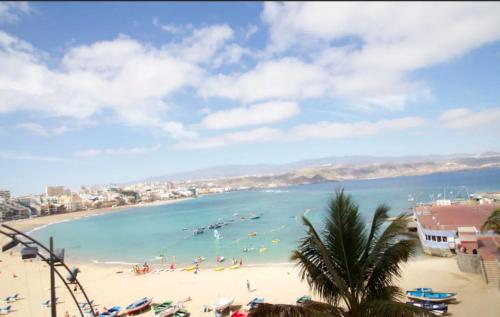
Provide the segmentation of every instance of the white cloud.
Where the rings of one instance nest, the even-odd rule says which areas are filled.
[[[140,155],[159,150],[163,145],[157,145],[150,148],[144,147],[122,148],[93,149],[90,149],[82,151],[76,152],[75,156],[79,157],[90,158],[104,155],[117,156]]]
[[[500,107],[495,107],[479,111],[474,111],[469,108],[457,108],[449,110],[444,112],[440,115],[439,120],[442,125],[447,128],[457,129],[466,128],[485,128],[492,127],[500,128]]]
[[[25,122],[27,123],[21,123],[16,125],[16,128],[20,129],[25,130],[36,135],[43,136],[45,137],[49,135],[49,133],[44,127],[39,124],[30,122]]]
[[[257,143],[273,141],[277,141],[283,139],[285,136],[280,130],[271,128],[256,128],[258,129],[228,133],[209,138],[199,139],[191,141],[186,141],[178,143],[175,147],[181,149],[201,149],[218,148],[236,144],[253,143]]]
[[[230,26],[226,24],[218,24],[196,29],[195,28],[189,36],[183,38],[180,43],[171,44],[166,46],[166,49],[173,55],[181,59],[190,63],[201,64],[211,64],[214,57],[224,46],[228,41],[232,40],[234,36],[234,32]]]
[[[259,27],[256,25],[251,24],[251,25],[248,26],[244,37],[244,41],[248,41],[251,37],[259,31]]]
[[[208,79],[200,88],[199,93],[204,97],[222,97],[248,102],[271,99],[314,98],[324,96],[328,83],[328,74],[320,67],[305,63],[295,58],[283,58],[283,59],[268,61],[259,63],[254,69],[244,73],[237,73],[229,75],[219,75]]]
[[[305,2],[301,3],[285,3],[267,2],[264,7],[262,18],[269,25],[270,39],[267,51],[279,55],[298,47],[302,53],[306,52],[315,62],[321,62],[332,77],[332,85],[328,88],[335,95],[355,103],[361,103],[371,106],[395,108],[401,108],[410,100],[429,95],[430,91],[426,84],[410,79],[409,72],[449,61],[483,45],[500,39],[500,3],[380,3]]]
[[[383,120],[372,122],[365,121],[349,123],[327,122],[325,121],[312,124],[304,124],[298,125],[285,132],[278,129],[265,127],[256,129],[222,134],[217,136],[206,138],[199,138],[189,141],[178,142],[175,147],[181,149],[206,149],[223,147],[237,144],[252,143],[261,143],[281,141],[291,142],[312,139],[333,139],[350,138],[364,136],[370,136],[392,131],[401,131],[414,129],[425,125],[425,120],[419,117],[403,117],[398,119]]]
[[[168,109],[167,99],[174,93],[185,87],[193,85],[203,72],[196,66],[169,54],[166,50],[144,45],[123,35],[114,40],[98,42],[89,45],[74,47],[65,54],[59,66],[50,68],[44,61],[41,54],[28,43],[0,31],[0,87],[0,113],[22,110],[32,110],[58,117],[69,117],[79,119],[86,119],[105,110],[111,110],[119,119],[128,124],[152,126],[157,127],[163,124],[162,116]]]
[[[49,156],[34,155],[30,153],[25,152],[7,151],[0,151],[0,159],[11,160],[32,161],[53,162],[59,162],[64,160],[65,159],[59,157]]]
[[[300,140],[307,139],[329,139],[346,138],[373,135],[389,131],[401,131],[418,127],[423,125],[425,122],[422,118],[416,117],[405,117],[397,119],[383,120],[375,122],[362,121],[362,122],[347,123],[327,122],[325,121],[313,124],[302,124],[295,127],[291,130],[290,136],[294,139]]]
[[[222,129],[239,127],[264,124],[276,122],[286,119],[298,114],[300,110],[299,106],[294,102],[275,101],[256,104],[246,107],[239,107],[211,113],[204,118],[202,122],[202,126],[208,129]]]
[[[28,3],[23,1],[17,2],[6,1],[4,2],[0,2],[0,23],[4,22],[7,23],[16,22],[20,20],[20,15],[27,14],[31,12],[31,8]]]

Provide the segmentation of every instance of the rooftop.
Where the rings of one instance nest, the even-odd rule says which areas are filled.
[[[485,221],[494,209],[500,208],[500,204],[484,204],[480,205],[476,204],[454,204],[456,205],[442,206],[417,206],[415,212],[420,223],[425,229],[440,230],[449,230],[458,231],[458,227],[469,227],[473,226],[479,231]]]

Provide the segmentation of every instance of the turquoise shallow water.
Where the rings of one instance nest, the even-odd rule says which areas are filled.
[[[171,256],[175,256],[177,263],[190,263],[195,256],[206,257],[208,263],[214,264],[217,255],[222,255],[229,259],[233,257],[242,258],[245,264],[254,263],[287,262],[291,251],[305,232],[299,217],[309,208],[308,217],[315,223],[320,224],[328,199],[337,188],[343,187],[358,203],[363,216],[368,222],[376,205],[383,202],[390,204],[393,215],[407,211],[413,203],[407,199],[411,194],[417,202],[426,202],[444,192],[449,196],[464,197],[476,191],[500,190],[500,169],[485,170],[436,174],[423,176],[403,177],[374,180],[362,180],[298,186],[269,190],[259,190],[211,195],[173,204],[129,209],[124,211],[79,219],[74,221],[56,224],[32,232],[32,236],[46,242],[49,236],[54,236],[56,247],[65,247],[67,258],[78,261],[95,260],[101,262],[154,262],[157,255],[164,254],[169,262]],[[218,229],[223,236],[221,240],[215,239],[212,229],[203,234],[194,236],[191,229],[217,222],[221,217],[230,224]],[[253,213],[262,214],[262,218],[255,220],[241,219],[241,216],[248,216]],[[242,252],[245,247],[255,247],[255,252]],[[262,244],[268,249],[260,254],[258,250]],[[248,232],[257,231],[257,237],[249,237]],[[279,244],[271,244],[272,239],[281,239]]]

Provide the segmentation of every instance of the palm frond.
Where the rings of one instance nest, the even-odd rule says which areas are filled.
[[[496,233],[500,232],[500,208],[496,208],[498,209],[493,210],[491,214],[487,219],[483,225],[481,229],[482,231],[491,230],[495,231]]]
[[[380,316],[389,317],[435,317],[435,314],[430,311],[425,310],[425,309],[399,302],[384,300],[379,300],[377,301],[371,301],[366,303],[363,307],[361,317],[382,317]]]
[[[330,252],[333,261],[336,265],[337,272],[346,282],[350,289],[355,289],[361,273],[360,268],[359,261],[363,253],[364,247],[366,243],[366,229],[358,210],[359,208],[352,200],[350,196],[345,194],[343,190],[337,190],[334,199],[331,200],[328,209],[328,214],[324,231],[323,236],[325,244]]]
[[[374,266],[370,268],[371,273],[366,281],[365,290],[365,297],[374,297],[378,290],[384,287],[390,286],[392,284],[394,277],[401,277],[401,263],[406,261],[414,254],[415,242],[412,240],[402,240],[394,244],[389,245],[378,257]]]
[[[293,252],[290,260],[297,261],[300,269],[300,274],[302,279],[306,278],[311,288],[324,299],[326,299],[329,303],[334,304],[338,303],[339,295],[347,291],[347,286],[342,277],[338,275],[336,266],[331,260],[332,255],[326,247],[312,224],[306,217],[303,217],[303,222],[307,229],[307,236],[301,240],[298,250]]]
[[[333,314],[330,312],[326,312],[318,311],[301,306],[294,305],[276,304],[263,303],[258,306],[249,313],[249,317],[340,317],[344,315],[340,314]],[[336,312],[332,310],[332,312]]]

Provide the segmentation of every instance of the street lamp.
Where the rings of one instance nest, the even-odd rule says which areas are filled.
[[[94,310],[92,304],[82,286],[77,279],[76,276],[80,269],[76,268],[71,271],[64,262],[65,249],[58,249],[54,250],[52,237],[50,237],[48,248],[33,238],[24,233],[2,223],[0,233],[10,238],[10,239],[2,248],[2,252],[5,252],[15,247],[19,244],[21,244],[25,247],[21,250],[21,256],[23,260],[36,258],[38,255],[44,262],[48,264],[50,268],[50,286],[51,294],[50,298],[51,308],[51,317],[57,317],[56,305],[55,282],[55,275],[57,275],[66,287],[71,295],[75,303],[79,310],[82,317],[86,317],[85,316],[74,293],[69,284],[74,284],[78,285],[83,295],[92,315],[95,316]],[[56,267],[62,267],[69,273],[71,278],[68,278],[68,283]],[[39,248],[48,253],[48,256],[40,253]]]

